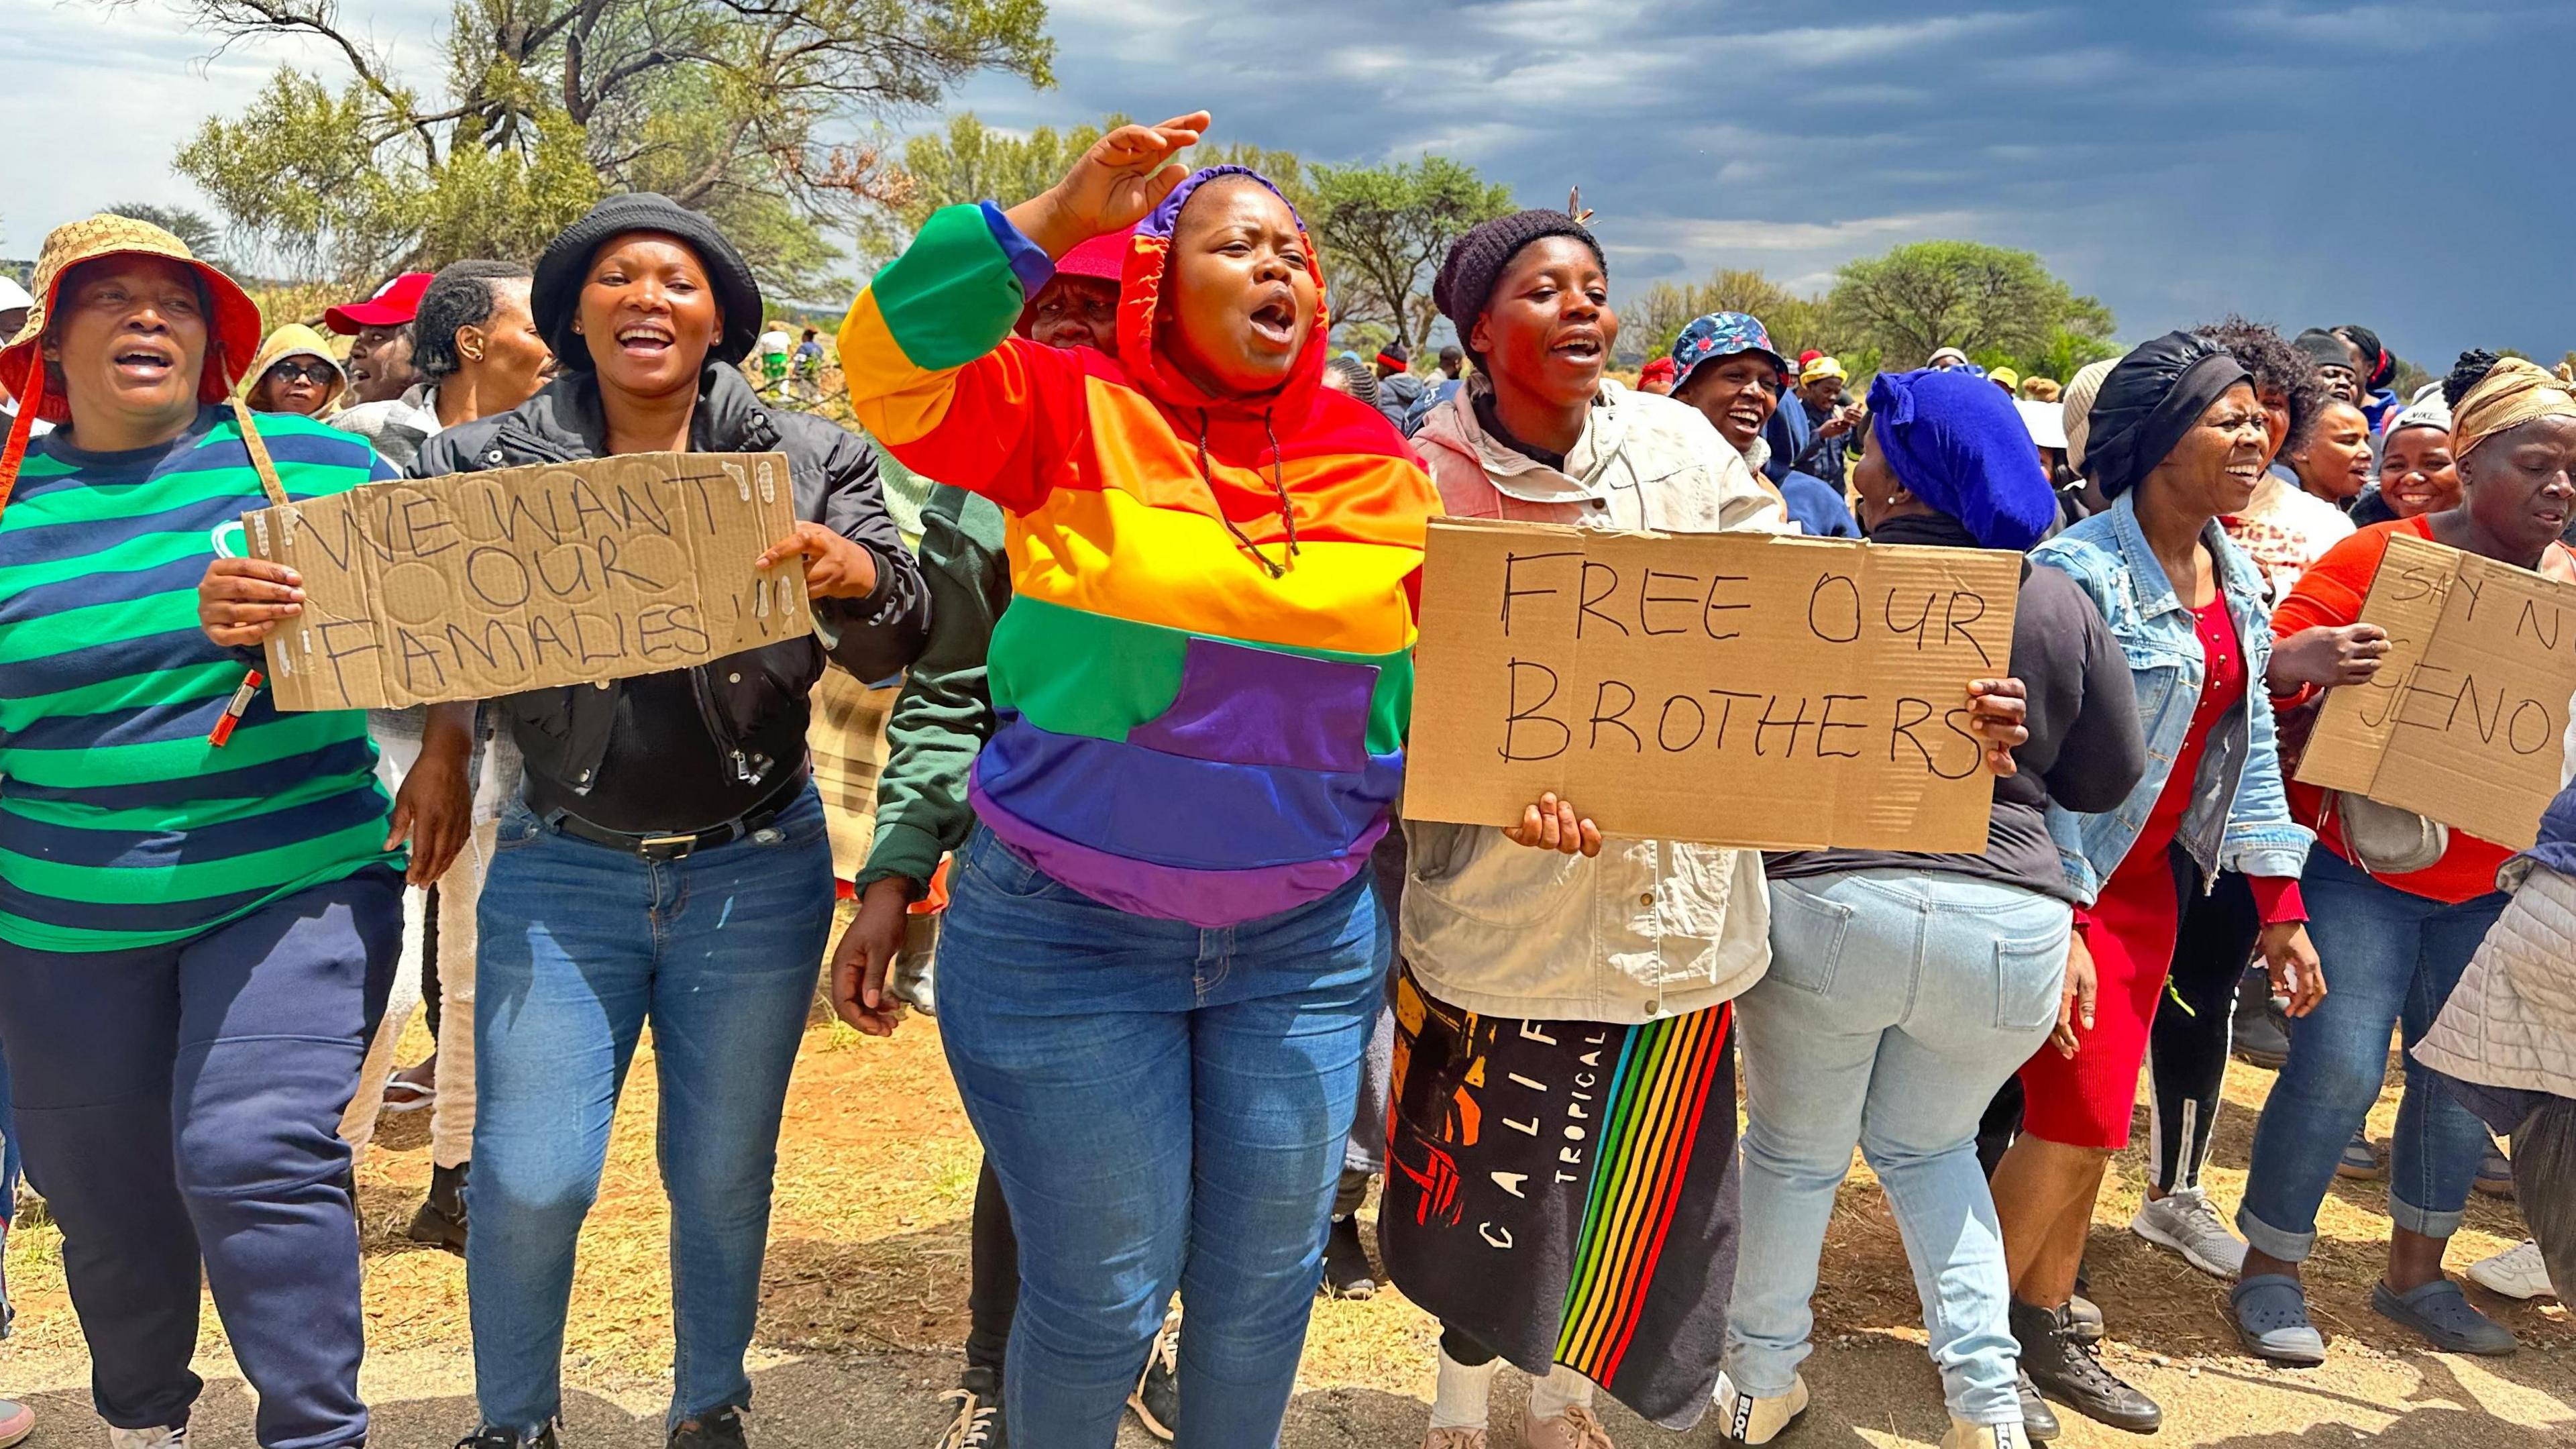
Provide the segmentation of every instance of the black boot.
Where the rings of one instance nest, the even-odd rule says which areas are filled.
[[[460,1255],[464,1252],[467,1235],[467,1211],[462,1193],[471,1168],[468,1162],[452,1168],[435,1167],[427,1197],[412,1219],[406,1234],[411,1240],[440,1247]]]
[[[2026,1437],[2035,1442],[2055,1440],[2061,1432],[2060,1422],[2025,1372],[2018,1372],[2016,1385]]]
[[[2015,1300],[2010,1307],[2011,1328],[2020,1345],[2020,1366],[2045,1397],[2111,1427],[2138,1434],[2154,1434],[2161,1426],[2161,1409],[2145,1395],[2118,1378],[2100,1363],[2095,1346],[2082,1341],[2065,1305],[2050,1311]]]

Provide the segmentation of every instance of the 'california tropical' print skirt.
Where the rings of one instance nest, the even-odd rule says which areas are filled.
[[[1559,1362],[1590,1378],[1646,1420],[1686,1430],[1709,1408],[1721,1361],[1737,1248],[1735,1075],[1729,1006],[1637,1026],[1489,1018],[1435,1000],[1408,971],[1397,983],[1389,1162],[1379,1222],[1388,1275],[1413,1302],[1534,1376]]]

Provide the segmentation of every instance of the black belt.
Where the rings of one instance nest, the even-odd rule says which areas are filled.
[[[666,862],[684,859],[700,848],[711,849],[744,837],[772,825],[801,794],[791,791],[784,803],[764,807],[699,832],[665,835],[638,835],[604,829],[567,812],[553,824],[562,834],[634,854],[647,861]]]

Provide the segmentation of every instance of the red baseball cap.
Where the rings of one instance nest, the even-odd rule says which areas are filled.
[[[1079,244],[1055,262],[1056,274],[1094,278],[1117,283],[1121,281],[1123,266],[1135,229],[1131,227],[1091,238]]]
[[[414,320],[422,297],[435,275],[429,271],[400,274],[386,282],[367,301],[328,308],[325,314],[326,324],[333,332],[352,336],[369,327],[394,327],[408,324]]]

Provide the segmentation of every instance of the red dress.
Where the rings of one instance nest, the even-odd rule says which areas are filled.
[[[2245,696],[2247,681],[2244,660],[2222,592],[2193,613],[2207,671],[2200,700],[2170,775],[2138,839],[2104,885],[2093,907],[2076,911],[2076,921],[2095,963],[2098,984],[2095,1027],[2078,1033],[2079,1051],[2071,1061],[2047,1044],[2020,1070],[2026,1099],[2025,1130],[2050,1143],[2117,1150],[2128,1144],[2139,1072],[2147,1052],[2151,1025],[2169,975],[2178,927],[2179,892],[2195,872],[2178,870],[2168,849],[2190,804],[2209,733]],[[2265,921],[2297,918],[2293,882],[2254,880]]]

